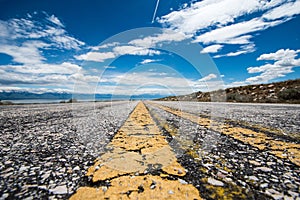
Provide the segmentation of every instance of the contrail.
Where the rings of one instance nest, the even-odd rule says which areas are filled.
[[[154,22],[155,18],[158,7],[159,3],[160,0],[157,0],[156,6],[154,12],[152,20],[152,25]]]

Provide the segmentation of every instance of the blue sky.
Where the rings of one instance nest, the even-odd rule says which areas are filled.
[[[31,0],[25,1],[17,0],[0,0],[0,91],[16,90],[20,91],[43,92],[49,91],[54,92],[119,94],[135,95],[140,94],[159,94],[164,95],[185,94],[200,90],[207,91],[235,86],[272,82],[300,78],[300,0],[205,0],[201,1],[173,0],[135,0],[85,1]]]

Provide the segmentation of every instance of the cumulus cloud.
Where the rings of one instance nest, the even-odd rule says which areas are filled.
[[[300,50],[281,49],[274,53],[264,54],[263,54],[258,57],[257,60],[272,60],[276,61],[283,60],[294,61],[297,56],[297,52],[298,54],[300,51]]]
[[[264,18],[268,20],[274,20],[286,17],[290,18],[291,17],[295,15],[296,15],[300,14],[300,1],[297,1],[293,2],[288,2],[284,4],[269,11],[263,15],[263,19]]]
[[[141,47],[133,46],[118,46],[113,49],[113,51],[118,55],[159,55],[160,53],[160,51],[149,49]]]
[[[198,80],[200,82],[204,82],[217,78],[217,75],[215,74],[210,74]]]
[[[17,66],[10,65],[6,66],[0,66],[4,70],[0,70],[0,83],[6,86],[11,85],[25,84],[30,85],[35,85],[39,87],[48,86],[55,86],[55,88],[64,87],[64,88],[68,86],[71,91],[75,82],[78,83],[89,84],[98,82],[98,76],[87,74],[83,72],[79,66],[69,63],[61,63],[63,64],[52,65],[48,64],[44,64],[40,66]]]
[[[204,48],[200,53],[216,53],[220,50],[222,49],[223,45],[215,44],[217,45],[211,45]]]
[[[161,17],[159,21],[164,26],[172,30],[194,37],[196,42],[202,43],[206,45],[220,45],[231,44],[240,45],[253,44],[252,38],[255,37],[255,33],[265,30],[271,27],[277,26],[293,18],[293,16],[300,14],[300,2],[295,0],[290,1],[278,0],[272,1],[250,0],[246,1],[234,0],[205,0],[196,2],[190,4],[190,6],[185,6],[178,10]],[[240,50],[235,52],[231,52],[215,57],[230,56],[235,56],[252,52],[254,51]],[[214,53],[214,49],[208,49]],[[211,48],[215,48],[218,46],[213,46]]]
[[[98,62],[102,62],[107,59],[114,58],[115,56],[115,54],[111,52],[102,52],[104,53],[98,52],[88,52],[88,53],[77,56],[74,57],[78,60],[93,61]]]
[[[273,61],[273,63],[268,63],[264,65],[256,67],[251,67],[247,68],[249,74],[259,73],[259,75],[248,78],[244,81],[247,83],[256,83],[267,82],[273,79],[280,78],[278,77],[283,77],[287,74],[294,72],[292,68],[299,67],[300,65],[300,59],[296,57],[298,57],[298,53],[300,53],[300,50],[281,49],[275,52],[276,53],[263,54],[256,59],[259,60],[266,60]]]
[[[189,7],[186,8],[179,11],[174,11],[162,17],[160,20],[161,23],[169,25],[172,29],[179,30],[180,32],[192,34],[202,29],[215,25],[222,26],[234,22],[235,19],[240,16],[257,11],[265,5],[264,1],[252,0],[245,1],[233,0],[206,0],[194,3]],[[235,6],[229,6],[233,4]]]
[[[167,30],[169,29],[164,29],[164,31],[162,33],[154,35],[155,36],[148,36],[141,39],[135,39],[129,42],[129,44],[139,47],[149,48],[153,48],[154,47],[158,44],[164,42],[179,42],[185,40],[187,37],[187,35],[177,31]]]
[[[138,71],[140,72],[132,72],[124,74],[115,74],[103,75],[102,80],[99,86],[99,93],[126,94],[130,91],[134,92],[135,91],[139,94],[147,93],[158,94],[158,93],[167,95],[173,94],[180,95],[185,94],[189,94],[196,91],[205,91],[217,89],[222,88],[224,82],[222,82],[216,78],[219,77],[215,74],[209,74],[201,79],[197,80],[189,78],[184,77],[179,74],[174,74],[162,71],[152,71],[144,72]]]
[[[9,70],[13,70],[15,72],[23,73],[36,74],[72,74],[77,72],[82,69],[80,66],[68,62],[64,62],[61,64],[47,64],[45,63],[33,65],[20,65],[22,66],[14,65],[10,65],[2,68]]]
[[[128,91],[132,91],[139,90],[139,93],[150,93],[157,94],[157,93],[168,94],[172,91],[176,92],[176,94],[185,94],[193,92],[193,87],[197,81],[194,81],[177,75],[170,75],[169,73],[159,72],[131,72],[124,74],[113,74],[109,76],[104,75],[102,83],[100,86],[101,93],[105,92],[109,93],[118,94],[128,94]],[[143,89],[142,91],[138,89],[144,86],[152,86],[147,89],[147,92]]]
[[[67,50],[74,49],[78,50],[81,46],[85,45],[85,43],[75,38],[68,34],[60,20],[56,16],[52,15],[49,17],[46,13],[42,13],[42,18],[45,18],[44,23],[40,23],[39,17],[35,16],[39,14],[30,15],[26,18],[16,18],[10,19],[6,21],[0,20],[0,42],[10,42],[19,43],[25,40],[35,39],[36,40],[40,40],[54,48],[67,49]]]
[[[14,91],[20,91],[24,92],[41,93],[50,92],[59,93],[72,93],[72,90],[68,89],[60,88],[28,88],[24,87],[8,86],[1,86],[0,84],[0,92],[2,92],[7,91],[5,92]]]
[[[114,47],[112,51],[102,52],[89,52],[85,54],[77,55],[79,56],[73,56],[78,60],[82,60],[98,62],[103,62],[107,59],[116,58],[114,57],[125,55],[141,55],[139,56],[145,55],[149,55],[151,56],[160,54],[160,51],[155,50],[142,47],[133,46],[129,45],[122,45]]]
[[[16,45],[0,44],[0,53],[6,54],[12,57],[14,62],[18,63],[29,64],[33,64],[42,63],[45,59],[41,54],[39,49],[47,47],[50,45],[41,41],[27,41],[25,42],[19,46]]]

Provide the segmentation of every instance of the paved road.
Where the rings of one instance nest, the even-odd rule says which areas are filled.
[[[35,198],[64,199],[68,198],[75,199],[300,199],[300,154],[299,125],[300,106],[296,105],[242,104],[174,102],[116,102],[112,103],[91,103],[67,105],[36,105],[0,107],[0,130],[3,139],[0,143],[1,149],[0,199],[30,199]]]

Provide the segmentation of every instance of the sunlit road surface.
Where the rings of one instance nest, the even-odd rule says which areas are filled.
[[[162,136],[158,127],[150,116],[150,114],[143,103],[139,103],[127,120],[117,133],[111,142],[108,146],[110,151],[102,155],[88,171],[86,176],[92,176],[92,182],[109,180],[111,184],[107,187],[85,187],[79,188],[75,195],[70,198],[74,200],[77,199],[201,199],[198,190],[192,185],[180,180],[168,180],[169,176],[181,177],[186,174],[185,169],[178,163],[174,153],[173,153],[164,136]],[[158,175],[151,175],[151,173],[156,174]]]
[[[95,160],[94,165],[89,168],[86,175],[91,177],[91,186],[80,187],[70,199],[201,199],[298,199],[300,190],[299,170],[300,162],[300,146],[297,134],[292,133],[288,136],[273,128],[258,125],[252,126],[248,123],[231,120],[227,120],[217,117],[213,119],[208,115],[199,115],[167,106],[162,103],[150,102],[145,103],[140,102],[133,111],[127,120],[107,146],[108,151]],[[201,134],[192,133],[191,127],[202,129]]]
[[[300,138],[299,132],[300,105],[246,104],[148,101],[142,102],[85,103],[57,105],[41,105],[1,106],[0,124],[1,128],[0,199],[146,199],[300,199]]]

